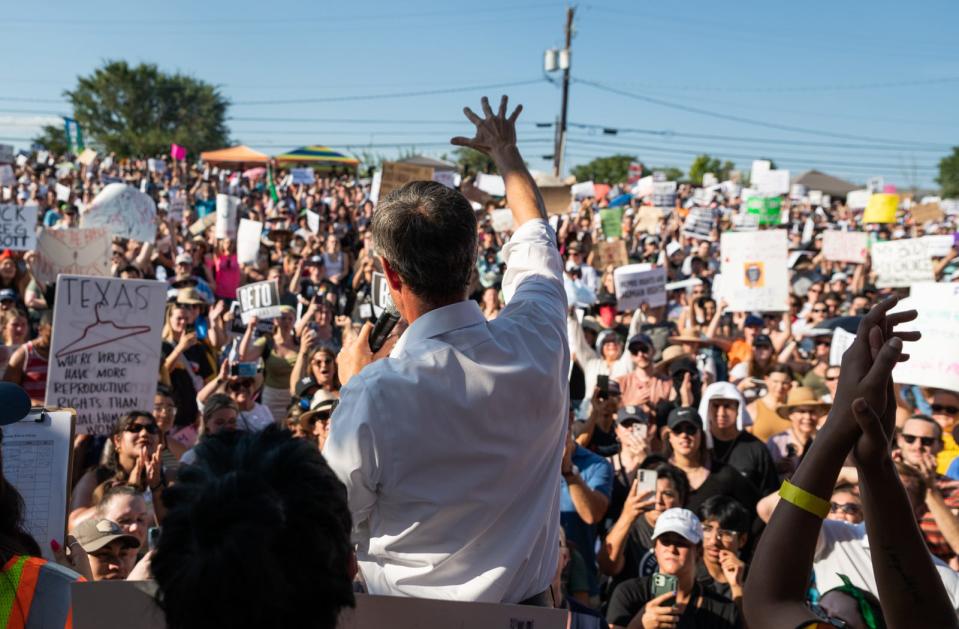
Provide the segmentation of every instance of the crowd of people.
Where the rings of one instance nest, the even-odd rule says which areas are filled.
[[[881,301],[904,291],[877,288],[871,265],[831,262],[821,254],[821,233],[837,226],[862,230],[861,216],[835,199],[828,205],[785,199],[782,225],[792,249],[804,252],[791,267],[789,304],[783,312],[733,312],[712,286],[720,267],[720,233],[734,229],[745,212],[744,199],[684,184],[656,223],[636,221],[652,197],[630,195],[619,227],[629,260],[667,269],[667,304],[628,310],[618,307],[613,265],[601,263],[599,245],[608,241],[599,213],[629,188],[617,184],[605,197],[572,200],[567,211],[551,216],[544,237],[555,238],[566,299],[565,342],[570,361],[554,391],[569,390],[569,399],[552,400],[543,388],[498,403],[497,412],[562,406],[568,434],[530,435],[530,443],[564,445],[552,481],[559,480],[560,561],[550,591],[550,604],[570,610],[572,627],[800,627],[773,623],[758,587],[746,586],[753,572],[774,583],[777,570],[801,585],[796,603],[829,626],[864,627],[906,626],[885,620],[889,574],[874,568],[877,543],[868,519],[882,517],[880,472],[862,464],[860,434],[876,438],[868,414],[893,421],[885,451],[908,500],[908,515],[925,545],[910,549],[930,558],[956,618],[959,596],[959,392],[893,384],[888,373],[875,386],[888,396],[878,401],[860,386],[877,354],[841,365],[829,356],[837,317],[849,317],[860,354],[871,347],[869,318]],[[39,205],[39,230],[71,229],[102,186],[120,180],[153,197],[158,205],[156,242],[114,239],[110,271],[117,277],[155,279],[169,286],[154,407],[125,413],[108,437],[76,437],[68,540],[56,545],[63,561],[96,580],[156,577],[171,627],[225,624],[223,616],[200,611],[215,571],[243,571],[232,578],[255,585],[262,595],[237,602],[230,617],[239,626],[299,618],[305,608],[348,606],[375,570],[343,550],[374,499],[358,512],[373,479],[337,478],[319,455],[325,452],[338,475],[346,457],[363,458],[363,465],[417,467],[417,452],[383,450],[378,456],[402,462],[368,461],[335,432],[341,393],[358,372],[341,354],[369,336],[374,271],[385,271],[371,240],[375,211],[369,180],[354,173],[318,170],[312,183],[295,185],[285,169],[245,176],[237,169],[155,156],[129,159],[106,154],[57,176],[56,164],[76,158],[65,155],[38,164],[35,153],[13,165],[16,183],[3,189],[4,202]],[[56,293],[31,275],[32,253],[0,253],[0,308],[4,380],[22,386],[35,403],[43,403]],[[475,204],[475,239],[467,292],[489,323],[506,314],[518,277],[510,275],[520,236],[493,227],[491,212],[508,204],[502,197]],[[241,198],[240,216],[266,225],[256,263],[240,265],[234,240],[215,238],[213,226],[197,233],[189,228],[214,210],[218,192]],[[788,512],[808,535],[792,549],[783,525],[775,526],[784,488],[799,479],[823,489],[822,527],[804,511]],[[276,319],[241,323],[233,305],[243,284],[276,279],[282,306]],[[425,453],[460,438],[454,417],[434,417],[432,434],[415,435]],[[327,562],[273,582],[256,577],[300,552]],[[456,477],[477,461],[452,459],[429,471],[436,491],[456,492]],[[915,225],[905,212],[900,224],[876,230],[879,240],[953,230],[953,224]],[[714,219],[710,236],[688,234],[683,218],[696,206]],[[203,555],[210,574],[184,575],[177,562]],[[27,543],[1,548],[4,563],[39,552]],[[429,598],[429,580],[411,557],[407,577]],[[426,265],[420,270],[386,268],[408,282],[419,271],[442,277],[451,270]],[[951,280],[956,250],[935,262],[938,280]],[[458,381],[453,374],[431,386],[487,389],[483,381]],[[362,432],[355,402],[344,398],[342,420]],[[803,466],[823,441],[820,451],[820,479]],[[456,540],[438,521],[421,536]],[[550,514],[531,512],[500,516],[508,520],[547,520]],[[883,345],[893,342],[892,325],[875,318]],[[405,423],[411,408],[387,408],[393,423]],[[554,464],[546,450],[528,456],[545,470]],[[498,431],[528,431],[520,417]],[[245,568],[223,557],[249,551]],[[378,517],[399,524],[408,514],[383,512]],[[319,213],[319,229],[310,229],[307,212]],[[240,364],[256,363],[255,374],[238,374]],[[265,544],[245,545],[250,536],[266,536]],[[482,549],[470,549],[471,561],[482,562]],[[58,198],[57,185],[69,187],[69,198]]]

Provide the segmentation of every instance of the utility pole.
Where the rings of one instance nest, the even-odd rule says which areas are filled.
[[[567,7],[565,30],[565,48],[559,52],[559,66],[563,70],[562,97],[559,125],[556,135],[554,154],[554,176],[561,176],[566,139],[568,99],[570,79],[571,40],[573,27],[574,7]]]

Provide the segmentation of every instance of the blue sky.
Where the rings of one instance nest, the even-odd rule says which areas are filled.
[[[68,112],[60,94],[107,59],[151,62],[216,84],[234,104],[229,111],[232,138],[270,153],[312,143],[391,156],[409,147],[433,156],[451,152],[447,140],[470,130],[459,112],[464,104],[476,105],[484,91],[496,97],[504,90],[524,106],[519,144],[533,168],[548,169],[554,129],[535,126],[557,119],[560,89],[543,78],[542,51],[561,46],[565,4],[547,0],[495,0],[488,4],[410,0],[406,2],[301,2],[269,3],[171,0],[161,3],[56,0],[8,5],[0,22],[0,55],[9,62],[0,67],[0,141],[26,147],[43,117]],[[878,174],[901,186],[932,187],[938,161],[959,139],[955,103],[959,101],[959,57],[954,42],[959,6],[954,0],[846,2],[664,2],[597,0],[576,5],[569,120],[567,166],[612,153],[635,154],[647,165],[687,168],[696,154],[704,151],[748,169],[752,159],[768,157],[794,172],[814,168],[859,182]],[[460,92],[397,97],[393,94],[462,88]],[[602,133],[603,127],[619,130],[615,136]],[[508,82],[512,87],[476,89]]]

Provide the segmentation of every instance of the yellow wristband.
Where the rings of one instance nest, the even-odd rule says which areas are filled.
[[[794,485],[787,480],[784,480],[780,489],[779,494],[782,499],[816,516],[823,520],[830,512],[830,502],[812,494],[799,487]]]

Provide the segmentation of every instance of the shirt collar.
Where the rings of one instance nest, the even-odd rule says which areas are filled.
[[[487,322],[477,302],[469,299],[432,310],[420,316],[409,326],[399,339],[390,354],[390,358],[398,358],[410,347],[421,341],[450,332],[457,329]]]

